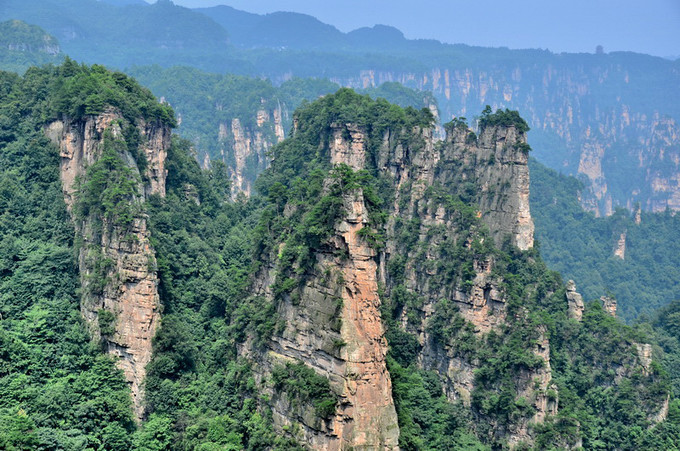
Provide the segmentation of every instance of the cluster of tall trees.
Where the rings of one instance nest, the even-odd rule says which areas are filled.
[[[325,177],[335,178],[344,187],[361,186],[370,205],[374,246],[381,246],[380,226],[394,195],[373,167],[364,173],[330,167],[319,141],[334,118],[366,125],[379,137],[386,126],[408,131],[432,123],[430,111],[403,108],[346,90],[301,107],[296,116],[305,123],[296,137],[275,148],[275,163],[258,182],[259,192],[249,199],[230,200],[227,172],[223,163],[202,171],[193,155],[191,142],[175,137],[167,155],[167,196],[148,199],[149,225],[157,256],[163,314],[146,383],[147,419],[140,425],[133,420],[129,389],[115,364],[92,339],[79,311],[79,281],[75,234],[64,203],[59,176],[59,152],[42,133],[46,122],[64,113],[75,117],[98,113],[111,105],[133,121],[140,117],[174,123],[173,111],[124,74],[68,62],[61,66],[28,70],[23,77],[0,71],[0,448],[21,450],[96,449],[296,449],[294,429],[283,436],[274,432],[272,414],[248,359],[239,356],[238,345],[248,338],[264,342],[277,326],[276,301],[250,295],[249,288],[268,237],[277,230],[288,234],[298,253],[287,257],[299,260],[324,242],[335,219],[333,190],[323,193]],[[389,362],[404,449],[481,449],[497,443],[474,420],[482,416],[510,422],[520,415],[531,415],[531,406],[515,399],[511,379],[519,370],[538,365],[527,348],[538,326],[550,337],[553,375],[559,393],[560,413],[535,429],[537,447],[550,448],[580,437],[588,449],[674,449],[680,436],[677,371],[680,353],[677,305],[672,304],[648,322],[630,328],[603,311],[598,302],[588,304],[582,324],[568,318],[561,277],[547,269],[537,251],[486,248],[479,251],[492,252],[507,283],[510,309],[531,311],[515,323],[480,338],[477,351],[480,364],[471,408],[446,401],[437,375],[417,366],[418,342],[398,325],[395,304],[413,302],[405,292],[385,301]],[[277,369],[269,383],[316,407],[319,416],[326,416],[335,400],[324,382],[305,368],[293,365]],[[629,361],[633,343],[653,342],[656,362],[645,372],[635,367],[625,374],[616,373],[620,362]],[[465,323],[456,331],[445,326],[460,323],[455,311],[440,305],[431,327],[443,326],[441,340],[464,347]],[[649,417],[650,407],[670,394],[668,419],[656,425]],[[295,201],[304,231],[283,214],[283,205]],[[461,211],[473,208],[451,192],[442,198]],[[293,271],[280,281],[284,289],[300,275]],[[540,213],[534,208],[537,224],[541,228]],[[643,215],[642,225],[655,221]]]

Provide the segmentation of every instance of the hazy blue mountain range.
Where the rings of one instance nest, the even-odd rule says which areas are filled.
[[[510,6],[502,0],[479,0],[465,7],[459,2],[439,0],[423,0],[417,3],[405,0],[345,0],[341,2],[318,2],[303,0],[173,0],[177,4],[193,8],[226,5],[253,13],[264,14],[279,11],[289,11],[308,14],[345,32],[376,24],[387,24],[398,28],[410,39],[430,38],[449,43],[461,43],[489,47],[504,46],[515,49],[540,48],[558,52],[593,52],[599,44],[609,51],[627,50],[659,56],[677,55],[680,50],[680,5],[674,0],[650,0],[644,3],[634,2],[610,2],[593,2],[586,0],[574,0],[566,3],[529,0],[515,2]],[[150,4],[156,0],[147,0]]]
[[[514,50],[443,44],[432,40],[407,40],[394,28],[381,26],[344,33],[311,17],[292,13],[256,15],[221,6],[191,11],[165,0],[151,5],[134,4],[121,7],[92,0],[76,1],[38,0],[30,3],[9,0],[1,13],[3,19],[18,18],[40,26],[58,38],[65,53],[85,62],[98,62],[120,68],[156,63],[165,66],[181,64],[216,72],[265,77],[277,85],[293,77],[320,77],[345,86],[364,88],[392,81],[435,93],[444,122],[454,116],[473,116],[487,104],[494,108],[517,108],[527,119],[534,132],[530,138],[537,158],[552,168],[582,177],[586,184],[582,204],[601,215],[611,214],[617,205],[632,208],[639,201],[645,210],[680,209],[680,133],[677,122],[680,117],[680,90],[671,87],[680,85],[679,62],[634,53],[556,54],[541,50]]]

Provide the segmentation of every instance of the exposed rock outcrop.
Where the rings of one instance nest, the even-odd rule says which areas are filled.
[[[440,278],[448,281],[445,269],[430,264],[452,258],[446,254],[457,240],[464,240],[464,247],[483,246],[484,238],[475,238],[475,232],[463,229],[456,209],[435,204],[428,199],[427,188],[434,185],[463,187],[461,195],[470,195],[479,207],[477,214],[489,228],[493,240],[500,246],[507,239],[523,251],[533,247],[533,225],[528,205],[529,177],[525,147],[526,137],[514,127],[496,126],[485,128],[477,140],[467,127],[451,127],[442,146],[435,143],[429,130],[416,130],[423,141],[408,148],[386,138],[380,153],[380,167],[391,174],[398,189],[393,212],[404,221],[420,225],[416,231],[420,245],[409,252],[398,240],[388,240],[385,252],[386,268],[393,258],[406,258],[407,262],[404,276],[406,288],[421,299],[422,305],[416,313],[407,307],[402,310],[402,326],[419,338],[422,348],[418,361],[424,368],[436,370],[442,379],[445,395],[453,402],[459,400],[469,406],[475,385],[475,371],[480,363],[453,347],[443,346],[436,336],[437,331],[428,326],[443,298],[451,301],[459,315],[474,328],[475,336],[481,337],[493,330],[499,330],[507,321],[506,295],[502,287],[503,281],[494,271],[496,263],[492,257],[480,256],[472,261],[470,279],[466,282],[461,281],[441,283]],[[535,409],[535,415],[497,429],[511,445],[531,441],[531,423],[544,421],[546,416],[557,414],[558,394],[551,377],[549,342],[543,330],[532,352],[544,362],[541,368],[517,376],[516,385],[518,395],[530,401]],[[390,275],[383,274],[388,294],[395,288]],[[388,236],[397,236],[394,222],[388,224]],[[415,315],[419,319],[415,324],[412,319]]]
[[[238,118],[233,118],[230,123],[220,123],[218,137],[220,143],[222,158],[227,162],[232,182],[231,190],[233,200],[241,193],[250,196],[252,189],[252,185],[257,175],[269,165],[269,158],[268,153],[271,147],[284,139],[283,114],[281,104],[271,109],[262,108],[258,111],[253,121],[243,121]],[[209,164],[204,161],[204,167]],[[206,153],[205,158],[209,159]]]
[[[106,133],[113,140],[124,141],[120,125],[126,121],[119,112],[111,108],[103,113],[74,120],[67,118],[51,123],[46,130],[47,135],[59,146],[61,158],[61,176],[65,201],[75,223],[80,246],[78,259],[82,285],[81,312],[88,323],[93,337],[101,340],[108,352],[117,357],[117,365],[122,369],[131,387],[136,416],[142,418],[143,381],[146,373],[145,367],[152,357],[151,341],[161,318],[154,250],[151,245],[146,216],[142,207],[145,195],[154,194],[165,195],[165,159],[170,141],[170,129],[162,124],[140,121],[137,127],[141,140],[137,158],[146,158],[145,173],[140,175],[135,157],[126,150],[117,155],[137,178],[135,193],[130,201],[132,217],[125,220],[78,212],[78,188],[87,178],[87,171],[102,155]]]
[[[621,260],[625,260],[626,244],[627,231],[623,230],[625,231],[621,232],[615,244],[613,251],[613,255]]]
[[[583,313],[585,308],[584,304],[583,299],[580,293],[576,292],[576,286],[573,280],[568,280],[566,287],[566,296],[568,304],[568,311],[569,317],[577,320],[581,321]]]
[[[634,212],[634,221],[636,225],[640,225],[642,221],[641,216],[641,206],[638,204],[636,204]]]
[[[514,245],[512,252],[528,251],[533,246],[533,228],[528,201],[529,180],[525,134],[516,125],[494,125],[483,128],[478,139],[466,125],[449,128],[446,140],[438,143],[433,129],[419,125],[387,127],[378,133],[368,124],[328,122],[315,152],[328,158],[328,163],[341,171],[372,170],[394,195],[390,204],[381,206],[384,224],[369,217],[364,190],[356,185],[342,195],[343,212],[328,240],[313,249],[314,269],[304,269],[303,285],[279,296],[276,304],[281,326],[268,341],[266,354],[246,346],[241,351],[257,361],[256,373],[262,382],[270,370],[291,361],[302,363],[328,379],[338,398],[335,415],[324,420],[315,419],[306,408],[290,410],[291,397],[261,382],[272,400],[275,422],[280,429],[298,429],[300,439],[317,449],[389,449],[398,447],[399,430],[385,360],[387,346],[380,304],[387,301],[397,311],[399,327],[416,338],[419,348],[414,364],[439,374],[444,395],[452,402],[460,401],[478,413],[477,422],[491,425],[488,439],[513,444],[532,441],[532,426],[557,413],[558,391],[553,383],[547,330],[532,325],[526,359],[534,363],[518,369],[512,386],[519,402],[527,404],[527,414],[505,423],[476,409],[472,395],[481,384],[475,374],[484,365],[461,345],[448,343],[439,329],[461,321],[470,341],[481,345],[489,336],[503,332],[508,324],[508,289],[495,260],[494,246]],[[283,270],[292,276],[303,268],[281,269],[276,262],[285,260],[287,242],[272,246],[266,263],[256,278],[256,295],[276,300],[276,281]],[[513,322],[525,322],[530,312],[511,310]],[[395,307],[391,301],[398,291],[411,301]],[[278,208],[284,217],[295,214],[294,202]],[[306,136],[306,123],[294,122],[294,135]],[[370,246],[371,233],[384,237],[384,246]],[[340,182],[336,175],[324,181],[325,190]]]
[[[396,412],[404,398],[392,399],[392,381],[397,394],[403,386],[402,374],[424,370],[433,381],[432,399],[446,399],[469,411],[472,431],[483,442],[500,447],[532,446],[545,428],[534,426],[544,422],[555,425],[570,415],[557,415],[561,392],[552,377],[551,346],[558,346],[557,355],[571,355],[569,337],[582,339],[587,326],[564,322],[558,296],[568,303],[570,317],[580,321],[584,315],[583,301],[571,280],[564,292],[558,277],[548,272],[533,248],[533,226],[526,201],[529,183],[524,122],[513,112],[486,114],[478,137],[460,119],[447,126],[447,139],[437,143],[426,114],[401,117],[389,126],[370,103],[354,124],[325,108],[338,98],[331,98],[319,109],[316,104],[298,112],[291,142],[278,147],[263,189],[270,194],[269,216],[263,224],[267,239],[258,244],[263,262],[254,278],[254,296],[276,311],[276,325],[266,324],[272,335],[253,334],[238,351],[252,362],[255,378],[264,395],[261,401],[271,408],[276,429],[316,449],[397,449],[400,434]],[[598,357],[590,366],[603,369],[613,390],[641,366],[647,377],[654,378],[651,362],[626,350],[612,359]],[[332,395],[322,413],[315,402],[281,381],[283,376],[269,377],[293,366]],[[289,185],[277,170],[293,172],[297,169],[315,183]],[[539,312],[548,303],[547,318],[557,318],[564,332],[551,344],[552,329]],[[579,443],[580,433],[571,428],[568,436],[554,438],[569,448]],[[398,374],[393,381],[386,366],[387,336]],[[351,103],[353,95],[346,91],[336,94]],[[646,407],[648,415],[657,415],[656,406]],[[377,115],[379,127],[365,119]]]
[[[636,94],[626,94],[627,88],[641,80],[634,81],[627,58],[623,57],[616,63],[611,59],[597,61],[586,76],[583,66],[563,66],[559,64],[538,64],[530,67],[511,63],[484,69],[449,65],[442,65],[418,72],[404,72],[367,67],[353,75],[331,78],[340,85],[356,88],[374,87],[386,82],[398,82],[412,88],[433,92],[438,99],[443,118],[472,115],[488,104],[494,109],[507,107],[521,111],[533,130],[532,141],[539,161],[561,172],[586,177],[587,183],[581,199],[583,206],[601,216],[611,215],[617,205],[631,209],[639,201],[645,210],[662,211],[667,207],[680,210],[680,127],[678,123],[678,111],[654,110],[650,104],[641,104]],[[677,72],[669,69],[659,76],[667,80],[663,86],[677,82]],[[602,92],[602,86],[619,86],[611,94]]]
[[[58,55],[61,51],[59,44],[56,38],[48,34],[40,28],[34,25],[29,24],[20,20],[11,20],[9,21],[0,23],[0,49],[4,49],[15,52],[32,53],[41,53],[53,56]]]
[[[602,296],[600,299],[603,305],[604,310],[609,314],[614,317],[616,317],[617,309],[617,300],[614,298],[607,296]]]
[[[639,362],[643,369],[643,374],[648,375],[651,367],[652,361],[652,348],[650,344],[646,344],[634,343],[635,347],[637,351]]]
[[[279,427],[298,424],[304,442],[316,449],[333,450],[358,449],[398,449],[399,428],[391,390],[391,379],[386,367],[387,344],[379,306],[376,253],[359,235],[359,231],[368,223],[368,217],[362,191],[359,189],[343,197],[344,217],[336,225],[330,249],[316,250],[316,268],[314,274],[308,274],[305,285],[295,297],[284,296],[277,313],[286,320],[282,333],[275,333],[268,345],[269,351],[260,362],[259,374],[265,374],[273,367],[289,361],[301,361],[329,379],[332,389],[340,397],[335,414],[325,422],[290,408],[287,397],[272,391],[275,422]],[[331,161],[337,164],[345,164],[356,170],[363,169],[365,160],[365,136],[358,127],[336,124],[329,144]],[[273,266],[269,266],[258,278],[256,290],[261,296],[272,297]],[[279,246],[280,253],[286,245]],[[348,133],[351,139],[344,140]]]
[[[530,214],[529,199],[529,182],[528,153],[526,145],[526,133],[519,131],[516,127],[488,126],[481,129],[479,137],[475,138],[467,128],[458,126],[450,130],[442,159],[452,166],[462,164],[462,177],[457,180],[464,188],[466,183],[476,187],[477,191],[475,198],[480,207],[481,218],[488,226],[497,245],[501,246],[506,238],[510,238],[512,244],[525,251],[533,246],[534,225]],[[459,175],[453,170],[441,171],[439,175],[442,180],[455,180]]]

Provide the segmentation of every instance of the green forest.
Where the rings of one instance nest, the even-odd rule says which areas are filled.
[[[274,110],[280,110],[283,130],[287,136],[292,126],[293,112],[302,104],[338,90],[341,86],[327,79],[307,78],[292,78],[275,87],[272,81],[230,74],[220,75],[188,67],[178,66],[166,69],[159,66],[138,66],[126,71],[155,94],[170,103],[182,120],[176,133],[191,141],[201,161],[206,154],[211,160],[220,159],[231,165],[233,161],[233,151],[220,135],[220,124],[226,124],[230,127],[233,119],[238,119],[246,131],[261,131],[265,140],[271,143],[277,143],[274,128]],[[422,108],[432,106],[436,108],[437,102],[430,92],[413,90],[393,82],[359,91],[374,98],[380,97],[404,107]],[[259,111],[265,111],[271,116],[264,125],[257,123]],[[253,181],[264,166],[252,174]]]
[[[39,27],[17,20],[10,20],[0,23],[0,69],[8,71],[22,73],[30,67],[51,63],[57,64],[62,61],[58,40]]]
[[[467,450],[680,450],[680,215],[676,214],[680,101],[680,61],[628,52],[556,53],[540,49],[486,48],[406,37],[398,29],[382,24],[345,33],[311,16],[285,12],[257,15],[225,6],[190,9],[166,0],[0,0],[0,451],[209,451],[338,449]],[[530,207],[536,243],[524,251],[489,228],[488,213],[515,213],[518,191],[526,194],[525,159],[530,153]],[[133,291],[151,302],[150,314],[120,307]],[[493,181],[511,170],[518,180]],[[147,353],[134,354],[128,335]]]
[[[314,254],[325,247],[343,211],[342,197],[360,191],[372,214],[362,238],[379,250],[385,241],[403,236],[404,257],[428,244],[408,238],[413,222],[391,232],[386,226],[397,196],[375,164],[362,172],[331,165],[324,142],[335,121],[355,123],[367,129],[369,155],[376,156],[385,129],[394,130],[405,145],[419,150],[416,129],[432,125],[431,111],[402,107],[345,89],[303,105],[295,112],[300,132],[274,148],[274,163],[257,181],[258,194],[231,201],[225,166],[219,163],[204,171],[197,165],[191,142],[176,136],[168,150],[166,196],[151,195],[145,203],[158,269],[163,322],[153,342],[153,358],[147,370],[144,422],[134,421],[129,389],[121,372],[91,335],[78,309],[81,293],[77,256],[78,241],[64,201],[59,177],[60,151],[43,134],[44,125],[60,117],[86,117],[113,107],[134,125],[141,119],[177,125],[173,111],[127,75],[69,61],[60,66],[29,69],[23,76],[0,72],[0,354],[0,448],[11,450],[102,449],[174,450],[301,449],[294,430],[276,431],[267,388],[302,406],[309,405],[321,421],[333,413],[338,397],[326,378],[299,361],[273,368],[269,381],[257,380],[253,361],[240,351],[246,343],[260,350],[280,328],[279,305],[290,300],[315,267]],[[568,318],[562,276],[548,269],[537,249],[523,252],[511,247],[496,248],[457,186],[432,186],[423,201],[451,213],[476,245],[454,247],[456,260],[442,261],[442,274],[463,285],[466,267],[478,256],[493,256],[509,297],[508,307],[514,320],[492,333],[475,335],[459,314],[442,299],[428,324],[440,346],[450,347],[479,362],[471,406],[447,401],[436,372],[420,366],[415,357],[422,347],[414,335],[400,324],[400,309],[420,302],[400,280],[404,264],[394,259],[389,266],[391,291],[382,296],[389,348],[388,363],[401,434],[402,449],[487,449],[508,446],[490,427],[500,430],[533,413],[533,408],[517,391],[515,381],[523,372],[543,365],[530,350],[540,333],[549,338],[553,378],[559,397],[559,413],[534,429],[535,449],[556,449],[581,443],[585,449],[676,449],[680,439],[679,371],[680,352],[677,304],[670,304],[655,315],[652,309],[629,307],[619,298],[626,319],[638,311],[648,315],[645,321],[629,327],[606,313],[598,301],[588,303],[581,323]],[[253,279],[268,255],[274,254],[278,270],[273,299],[251,294]],[[98,208],[101,199],[129,199],[133,194],[107,182],[83,189],[82,205]],[[634,261],[634,223],[621,212],[604,221],[603,236],[627,226],[631,237],[630,261]],[[644,371],[634,364],[634,343],[653,343],[654,363]],[[543,234],[539,203],[533,200],[539,238],[549,266],[558,261]],[[559,188],[537,169],[533,190],[553,202],[549,189]],[[640,226],[660,231],[673,216],[643,214]],[[600,287],[585,278],[578,284],[589,300],[600,294]],[[649,416],[668,399],[668,419],[657,424]],[[512,113],[487,114],[488,126],[501,125]],[[133,147],[108,149],[110,164]],[[563,184],[576,191],[580,186],[566,178]],[[278,256],[273,244],[287,243]]]
[[[640,320],[649,321],[661,307],[680,299],[680,286],[677,282],[680,276],[680,218],[670,210],[661,213],[639,212],[639,222],[635,213],[622,208],[617,209],[612,216],[597,219],[594,214],[583,210],[579,202],[579,195],[585,186],[576,179],[559,174],[534,160],[531,164],[531,210],[536,226],[536,237],[539,242],[542,255],[551,268],[560,272],[565,278],[576,281],[578,290],[589,300],[598,299],[604,295],[614,296],[618,301],[620,317],[629,322]],[[616,257],[613,251],[625,232],[625,258]]]

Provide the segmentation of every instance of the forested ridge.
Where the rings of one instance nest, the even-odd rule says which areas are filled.
[[[399,82],[408,87],[430,92],[437,98],[442,117],[467,116],[472,118],[486,105],[520,110],[534,130],[530,138],[537,159],[551,167],[591,179],[582,195],[582,204],[602,215],[612,214],[617,206],[633,207],[638,201],[646,211],[680,208],[674,176],[678,172],[677,143],[680,100],[676,91],[665,87],[678,85],[678,62],[630,52],[560,53],[537,49],[482,48],[422,39],[409,40],[396,28],[378,25],[344,33],[310,16],[291,13],[256,15],[224,6],[191,10],[166,1],[127,4],[90,0],[35,0],[29,3],[22,0],[6,0],[0,20],[20,19],[43,28],[61,43],[65,53],[80,60],[126,70],[153,63],[165,68],[181,65],[221,74],[231,74],[268,79],[277,87],[293,78],[315,77],[358,89],[378,86],[385,82]],[[12,59],[0,60],[1,68],[22,71],[29,65],[61,60],[60,55],[51,56],[12,52]],[[204,140],[198,151],[215,156],[215,131],[197,137],[196,132],[206,124],[197,124],[191,132],[193,141]],[[264,169],[251,160],[247,175]],[[152,89],[156,94],[171,98],[171,93]],[[297,106],[290,103],[289,114]],[[213,116],[225,116],[213,110]]]
[[[2,71],[0,80],[0,448],[21,450],[98,449],[296,449],[296,427],[275,431],[270,403],[262,387],[283,393],[302,406],[310,404],[320,420],[327,416],[337,400],[326,378],[299,362],[276,367],[269,378],[258,380],[252,366],[258,363],[241,352],[245,345],[258,349],[282,326],[279,305],[294,294],[314,264],[314,253],[328,244],[329,235],[342,211],[342,197],[360,188],[369,206],[370,220],[362,237],[377,250],[391,237],[385,225],[397,194],[373,165],[363,172],[330,165],[322,139],[329,136],[332,122],[352,122],[368,129],[369,149],[378,150],[385,129],[406,130],[403,145],[419,146],[417,130],[433,123],[430,111],[396,106],[345,89],[301,107],[295,114],[301,125],[298,134],[274,148],[274,163],[258,181],[258,194],[230,201],[226,167],[218,162],[205,171],[198,166],[190,142],[176,136],[168,150],[166,196],[152,195],[146,205],[157,262],[163,313],[146,382],[146,416],[140,425],[133,420],[129,390],[123,377],[97,342],[93,342],[78,309],[80,285],[76,259],[78,242],[65,205],[59,177],[59,150],[45,138],[43,126],[64,114],[73,117],[95,115],[112,106],[133,123],[142,118],[175,124],[174,112],[128,76],[96,66],[81,66],[70,60],[60,67],[30,68],[23,77]],[[676,399],[678,338],[675,305],[648,323],[631,327],[608,315],[597,301],[587,304],[582,323],[569,318],[561,276],[545,267],[538,250],[520,251],[512,246],[494,247],[462,185],[429,187],[425,200],[455,213],[473,245],[466,247],[459,241],[451,260],[438,261],[451,281],[465,283],[467,268],[477,256],[493,256],[509,296],[508,309],[514,321],[489,334],[477,335],[445,301],[439,301],[429,324],[441,344],[480,361],[471,407],[446,400],[437,373],[420,367],[415,357],[421,346],[411,332],[400,325],[400,309],[423,302],[399,285],[400,263],[395,260],[389,268],[397,286],[383,304],[389,347],[388,363],[404,449],[487,449],[506,445],[489,427],[500,429],[534,413],[531,405],[516,392],[515,378],[524,371],[543,365],[530,350],[541,331],[549,338],[553,377],[559,396],[559,413],[534,429],[536,449],[549,449],[582,443],[585,449],[674,449],[680,439],[680,410]],[[265,255],[277,254],[273,239],[286,241],[277,258],[281,276],[273,282],[274,298],[252,295],[251,286]],[[635,363],[634,343],[654,343],[655,363],[645,370]],[[419,227],[417,219],[397,229],[407,255],[422,246],[409,233]],[[669,398],[668,419],[657,424],[649,417]],[[509,116],[518,125],[514,113],[486,114],[490,126],[500,125]],[[106,196],[113,186],[103,185],[88,194]],[[492,426],[479,420],[493,418]]]
[[[592,213],[583,210],[578,199],[584,187],[577,179],[562,175],[534,161],[531,168],[531,206],[536,225],[536,236],[540,243],[543,256],[550,267],[562,273],[564,277],[576,281],[578,290],[589,300],[597,299],[606,294],[617,298],[620,316],[627,321],[648,320],[655,315],[657,310],[671,302],[680,300],[680,216],[669,210],[659,213],[631,211],[620,207],[611,217],[598,218]],[[621,257],[614,254],[622,237],[625,251]]]
[[[237,119],[246,132],[254,130],[260,131],[264,140],[272,144],[276,143],[273,114],[280,114],[280,125],[284,134],[288,134],[292,126],[293,112],[301,105],[338,90],[341,86],[325,78],[292,78],[277,86],[267,80],[229,74],[219,75],[184,66],[165,68],[156,65],[134,67],[126,71],[144,86],[173,105],[182,122],[176,132],[191,141],[201,162],[207,154],[210,160],[222,160],[230,167],[234,166],[234,142],[220,135],[220,126],[230,129],[233,120]],[[404,107],[410,106],[418,109],[431,106],[436,109],[437,102],[431,93],[407,88],[400,84],[392,82],[359,91],[374,98],[380,97]],[[248,175],[252,182],[267,165],[262,163],[259,167],[250,168]],[[258,113],[263,111],[268,115],[266,122]]]

